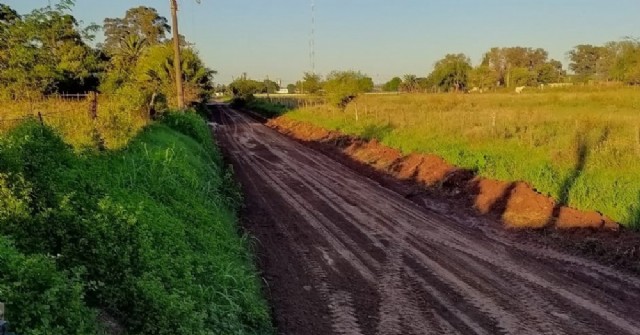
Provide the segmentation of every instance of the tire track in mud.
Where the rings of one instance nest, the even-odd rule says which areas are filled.
[[[264,224],[246,227],[262,239],[260,245],[263,268],[272,291],[281,295],[273,299],[276,320],[294,320],[276,324],[281,334],[472,334],[640,334],[640,279],[596,263],[518,239],[482,220],[455,212],[444,215],[433,209],[422,207],[323,155],[283,136],[255,121],[222,105],[213,108],[222,124],[214,128],[220,145],[237,168],[247,197],[262,199],[247,208],[248,215],[259,215]],[[286,258],[289,263],[286,267],[278,262],[278,257]],[[305,324],[323,325],[313,329]],[[310,316],[311,309],[320,315]]]

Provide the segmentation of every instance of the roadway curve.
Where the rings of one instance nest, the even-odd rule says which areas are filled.
[[[598,263],[520,239],[495,225],[478,223],[476,219],[466,214],[447,216],[425,206],[420,206],[320,153],[288,138],[225,105],[212,105],[212,112],[217,140],[233,164],[246,196],[244,224],[255,240],[268,298],[272,304],[276,326],[281,334],[542,334],[640,334],[640,279]]]

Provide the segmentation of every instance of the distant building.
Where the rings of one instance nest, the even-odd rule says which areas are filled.
[[[274,93],[278,94],[288,94],[289,92],[287,88],[280,88],[279,90]]]

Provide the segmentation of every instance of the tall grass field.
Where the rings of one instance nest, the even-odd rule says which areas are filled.
[[[475,170],[482,176],[509,181],[522,180],[528,182],[540,192],[554,197],[558,202],[586,210],[596,210],[630,227],[640,228],[640,89],[635,88],[599,89],[532,90],[521,93],[364,95],[351,102],[344,111],[326,106],[304,107],[288,112],[285,117],[314,124],[330,129],[367,138],[373,138],[406,154],[414,152],[438,154],[452,164]]]
[[[238,231],[236,212],[242,198],[230,170],[226,168],[204,121],[194,113],[170,114],[127,137],[122,134],[117,136],[118,149],[102,151],[74,149],[69,143],[76,140],[65,131],[32,119],[17,125],[0,135],[0,300],[6,304],[6,319],[12,323],[12,330],[19,334],[104,334],[113,323],[129,334],[273,334],[267,305],[261,294],[261,286],[250,251],[250,241]],[[113,114],[104,114],[106,121]]]
[[[85,149],[95,146],[98,134],[107,149],[118,149],[124,147],[132,137],[136,135],[149,121],[146,109],[144,96],[138,92],[131,92],[126,94],[101,95],[97,97],[96,105],[97,117],[94,121],[91,116],[91,99],[64,99],[59,97],[39,98],[31,100],[18,100],[0,99],[0,134],[5,133],[19,124],[26,118],[42,118],[43,123],[55,129],[66,141],[77,149]]]

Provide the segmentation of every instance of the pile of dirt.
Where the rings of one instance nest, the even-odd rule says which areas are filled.
[[[480,213],[499,217],[506,226],[514,228],[540,228],[553,227],[565,229],[570,228],[593,228],[615,230],[619,229],[619,224],[596,211],[583,211],[558,204],[553,198],[541,194],[525,182],[507,182],[480,177],[469,171],[450,164],[437,155],[413,153],[404,157],[400,151],[383,145],[376,140],[369,141],[322,128],[309,123],[292,120],[285,117],[268,120],[268,126],[297,140],[333,146],[352,159],[398,179],[411,182],[431,190],[436,190],[449,196],[461,198]]]

